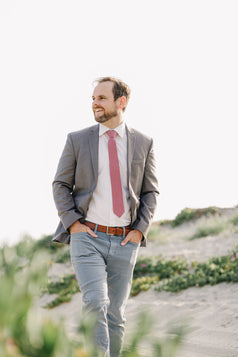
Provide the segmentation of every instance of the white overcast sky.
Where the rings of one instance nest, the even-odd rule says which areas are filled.
[[[238,174],[237,161],[238,144],[236,123],[238,116],[238,2],[229,0],[169,1],[150,0],[146,1],[134,0],[69,1],[53,0],[0,0],[0,158],[1,162],[0,209],[1,228],[0,241],[14,242],[26,232],[38,238],[43,234],[53,233],[58,223],[58,216],[53,202],[51,185],[68,132],[95,124],[91,109],[92,82],[95,78],[107,75],[119,77],[130,85],[132,92],[131,100],[125,113],[125,119],[128,124],[154,137],[160,187],[160,194],[155,219],[172,219],[184,207],[198,208],[213,205],[228,207],[238,204],[237,193]]]

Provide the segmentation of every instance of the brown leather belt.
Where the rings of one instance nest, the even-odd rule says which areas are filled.
[[[121,227],[111,227],[100,225],[97,226],[97,231],[103,232],[109,235],[119,235],[123,236],[125,230],[125,235],[127,235],[131,230],[131,228],[127,226],[123,228]],[[96,226],[96,224],[91,222],[86,221],[82,223],[84,224],[90,228],[90,229],[94,230]]]

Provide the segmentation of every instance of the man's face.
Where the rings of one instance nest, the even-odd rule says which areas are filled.
[[[113,83],[108,81],[109,82],[103,82],[98,84],[95,88],[92,97],[93,100],[92,107],[94,114],[95,120],[100,123],[104,123],[112,118],[117,116],[119,112],[119,102],[118,100],[114,101],[114,96],[112,91],[113,85]]]

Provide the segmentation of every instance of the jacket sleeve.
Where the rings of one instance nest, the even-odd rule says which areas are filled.
[[[53,187],[53,195],[58,214],[63,225],[66,231],[75,221],[82,219],[82,216],[77,209],[72,195],[73,190],[75,181],[76,157],[73,146],[72,139],[70,134],[68,134],[66,143],[58,165],[57,171],[52,185]]]
[[[137,213],[137,220],[133,223],[132,228],[140,230],[143,234],[143,241],[146,237],[150,226],[151,225],[157,202],[157,195],[159,194],[158,187],[158,181],[156,175],[156,167],[154,151],[153,141],[151,138],[151,143],[149,149],[145,165],[144,173],[141,191],[140,196],[140,202],[139,207]]]

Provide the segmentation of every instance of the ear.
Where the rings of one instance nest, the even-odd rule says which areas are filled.
[[[127,97],[124,96],[120,97],[120,103],[119,101],[120,109],[123,109],[126,103],[126,98]]]

